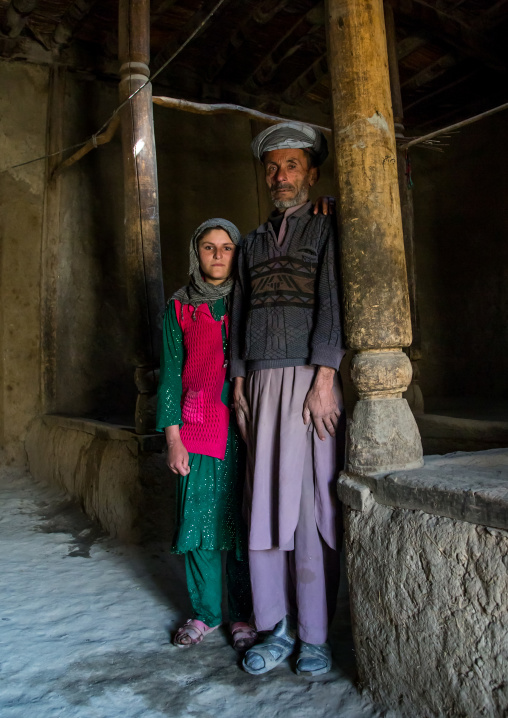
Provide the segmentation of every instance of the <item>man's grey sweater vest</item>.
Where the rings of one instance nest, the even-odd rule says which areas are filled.
[[[234,293],[231,329],[231,376],[245,376],[247,371],[253,370],[312,364],[328,366],[338,369],[344,352],[342,339],[338,276],[336,263],[337,239],[334,218],[320,214],[316,215],[307,206],[288,217],[288,230],[282,244],[278,245],[271,223],[267,222],[246,236],[241,245],[238,264],[239,276]]]

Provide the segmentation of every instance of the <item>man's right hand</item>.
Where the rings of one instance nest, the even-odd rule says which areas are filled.
[[[245,442],[247,442],[247,427],[250,420],[250,412],[245,392],[245,377],[235,377],[234,396],[234,404],[238,426],[242,437]]]
[[[179,425],[166,427],[165,431],[168,450],[166,462],[168,467],[173,473],[185,476],[190,473],[189,462],[189,455],[187,450],[181,440],[179,430]]]

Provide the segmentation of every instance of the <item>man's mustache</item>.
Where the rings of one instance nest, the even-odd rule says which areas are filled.
[[[274,186],[272,186],[271,191],[273,192],[284,189],[294,190],[296,188],[292,185],[287,183],[279,183]]]

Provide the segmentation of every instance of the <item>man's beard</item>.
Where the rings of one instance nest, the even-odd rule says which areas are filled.
[[[283,199],[274,199],[273,196],[274,192],[275,192],[282,187],[277,187],[275,190],[272,190],[272,200],[275,207],[279,210],[283,210],[305,203],[308,199],[309,187],[307,183],[304,183],[296,194],[293,198]],[[284,187],[288,187],[288,185],[281,185]]]

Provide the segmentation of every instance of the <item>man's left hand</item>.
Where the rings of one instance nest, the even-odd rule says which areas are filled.
[[[320,213],[320,212],[324,215],[331,215],[335,214],[336,200],[334,196],[324,196],[318,197],[314,204],[313,210],[313,214],[316,215]]]
[[[312,420],[317,433],[320,440],[324,441],[326,437],[326,432],[334,437],[341,412],[333,391],[333,384],[336,371],[333,368],[321,366],[318,370],[312,386],[307,394],[303,408],[303,421],[306,426]]]

